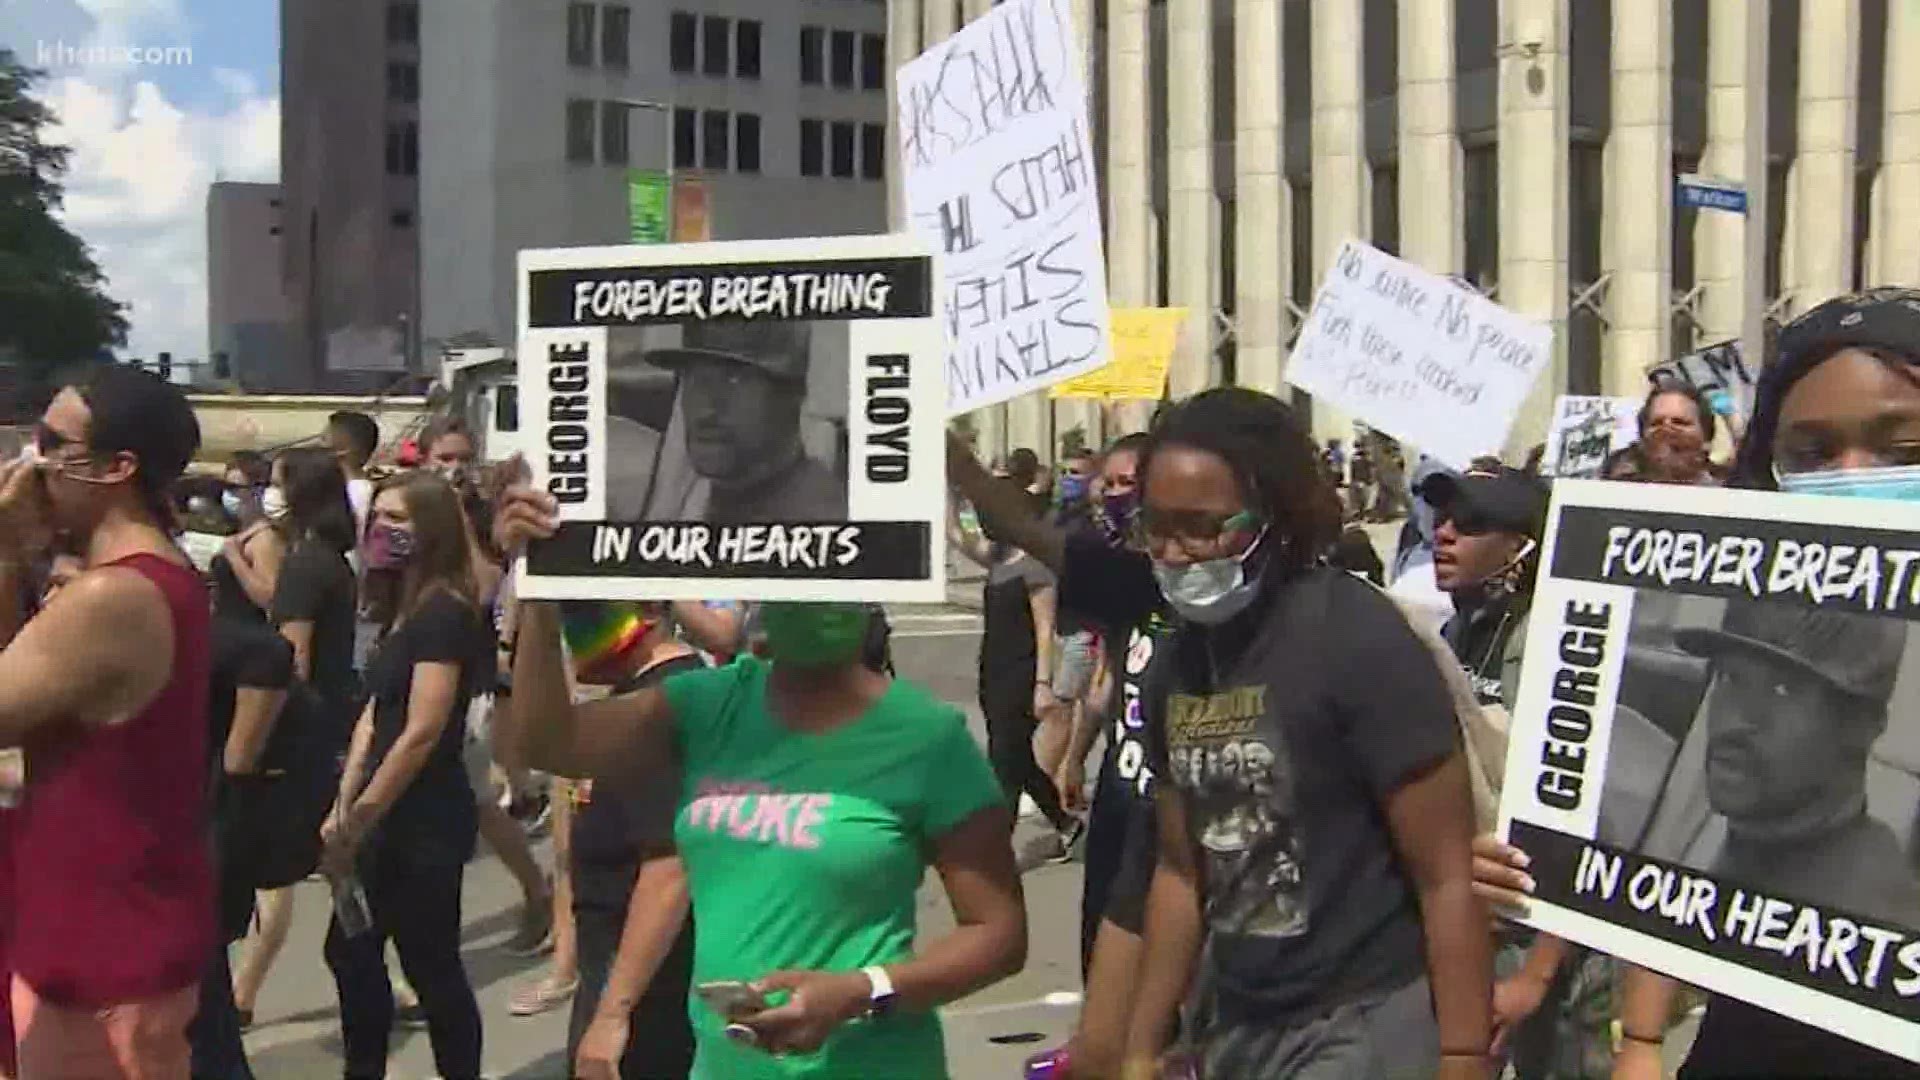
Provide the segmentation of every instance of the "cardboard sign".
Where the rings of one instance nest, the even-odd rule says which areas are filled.
[[[1920,879],[1913,854],[1920,799],[1920,555],[1920,507],[1901,502],[1591,481],[1558,482],[1529,624],[1502,798],[1502,832],[1529,856],[1537,890],[1527,921],[1545,931],[1920,1062]]]
[[[1102,368],[1054,385],[1048,395],[1056,399],[1089,399],[1109,402],[1128,401],[1157,401],[1164,397],[1168,372],[1178,340],[1179,329],[1189,313],[1187,308],[1145,308],[1137,309],[1116,309],[1110,312],[1112,361]]]
[[[1599,478],[1607,458],[1613,453],[1633,445],[1638,440],[1638,412],[1642,403],[1638,399],[1609,397],[1563,395],[1557,399],[1553,419],[1548,431],[1542,461],[1543,475],[1567,478]]]
[[[954,415],[1001,402],[1107,365],[1109,357],[1108,310],[1098,191],[1078,45],[1066,0],[1009,0],[899,69],[896,76],[904,191],[911,227],[940,253],[948,347],[945,368],[948,408]]]
[[[1758,373],[1745,357],[1739,340],[1729,340],[1702,349],[1649,371],[1650,382],[1673,380],[1697,388],[1716,414],[1736,421],[1742,429],[1751,418],[1756,392]]]
[[[1285,380],[1401,441],[1413,443],[1455,469],[1466,469],[1476,456],[1499,451],[1534,381],[1551,361],[1551,330],[1546,324],[1511,313],[1469,287],[1428,272],[1357,241],[1347,241],[1321,284],[1286,369]]]
[[[941,330],[933,317],[938,281],[930,251],[908,236],[538,250],[520,252],[518,390],[525,445],[536,483],[560,502],[560,534],[531,548],[520,567],[519,595],[536,599],[945,601],[945,487]]]

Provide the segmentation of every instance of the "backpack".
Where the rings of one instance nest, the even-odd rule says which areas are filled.
[[[228,816],[227,860],[234,873],[249,880],[256,891],[283,888],[304,880],[316,870],[321,852],[320,830],[338,794],[337,742],[321,699],[302,681],[291,688],[262,755],[258,775],[232,780],[234,807]]]

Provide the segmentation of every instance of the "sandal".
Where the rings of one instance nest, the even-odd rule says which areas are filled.
[[[521,1017],[538,1015],[563,1006],[571,1000],[579,986],[577,979],[562,985],[556,984],[549,979],[542,979],[523,988],[514,995],[509,1006],[510,1015]]]

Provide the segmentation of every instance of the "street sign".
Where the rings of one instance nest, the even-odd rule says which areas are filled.
[[[1680,205],[1700,209],[1745,214],[1749,205],[1745,185],[1737,181],[1706,177],[1696,174],[1682,174],[1677,177],[1676,198]]]

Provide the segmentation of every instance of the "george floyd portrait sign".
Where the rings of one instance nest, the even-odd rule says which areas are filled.
[[[1920,507],[1882,501],[1565,480],[1557,488],[1529,628],[1503,794],[1502,819],[1509,841],[1528,853],[1538,892],[1526,921],[1549,932],[1920,1062],[1920,635],[1909,632],[1920,611]]]
[[[935,273],[930,253],[911,237],[877,237],[535,250],[520,253],[518,392],[525,444],[536,483],[558,500],[562,522],[558,536],[530,548],[521,569],[520,595],[546,599],[944,600],[944,335],[934,319]]]

